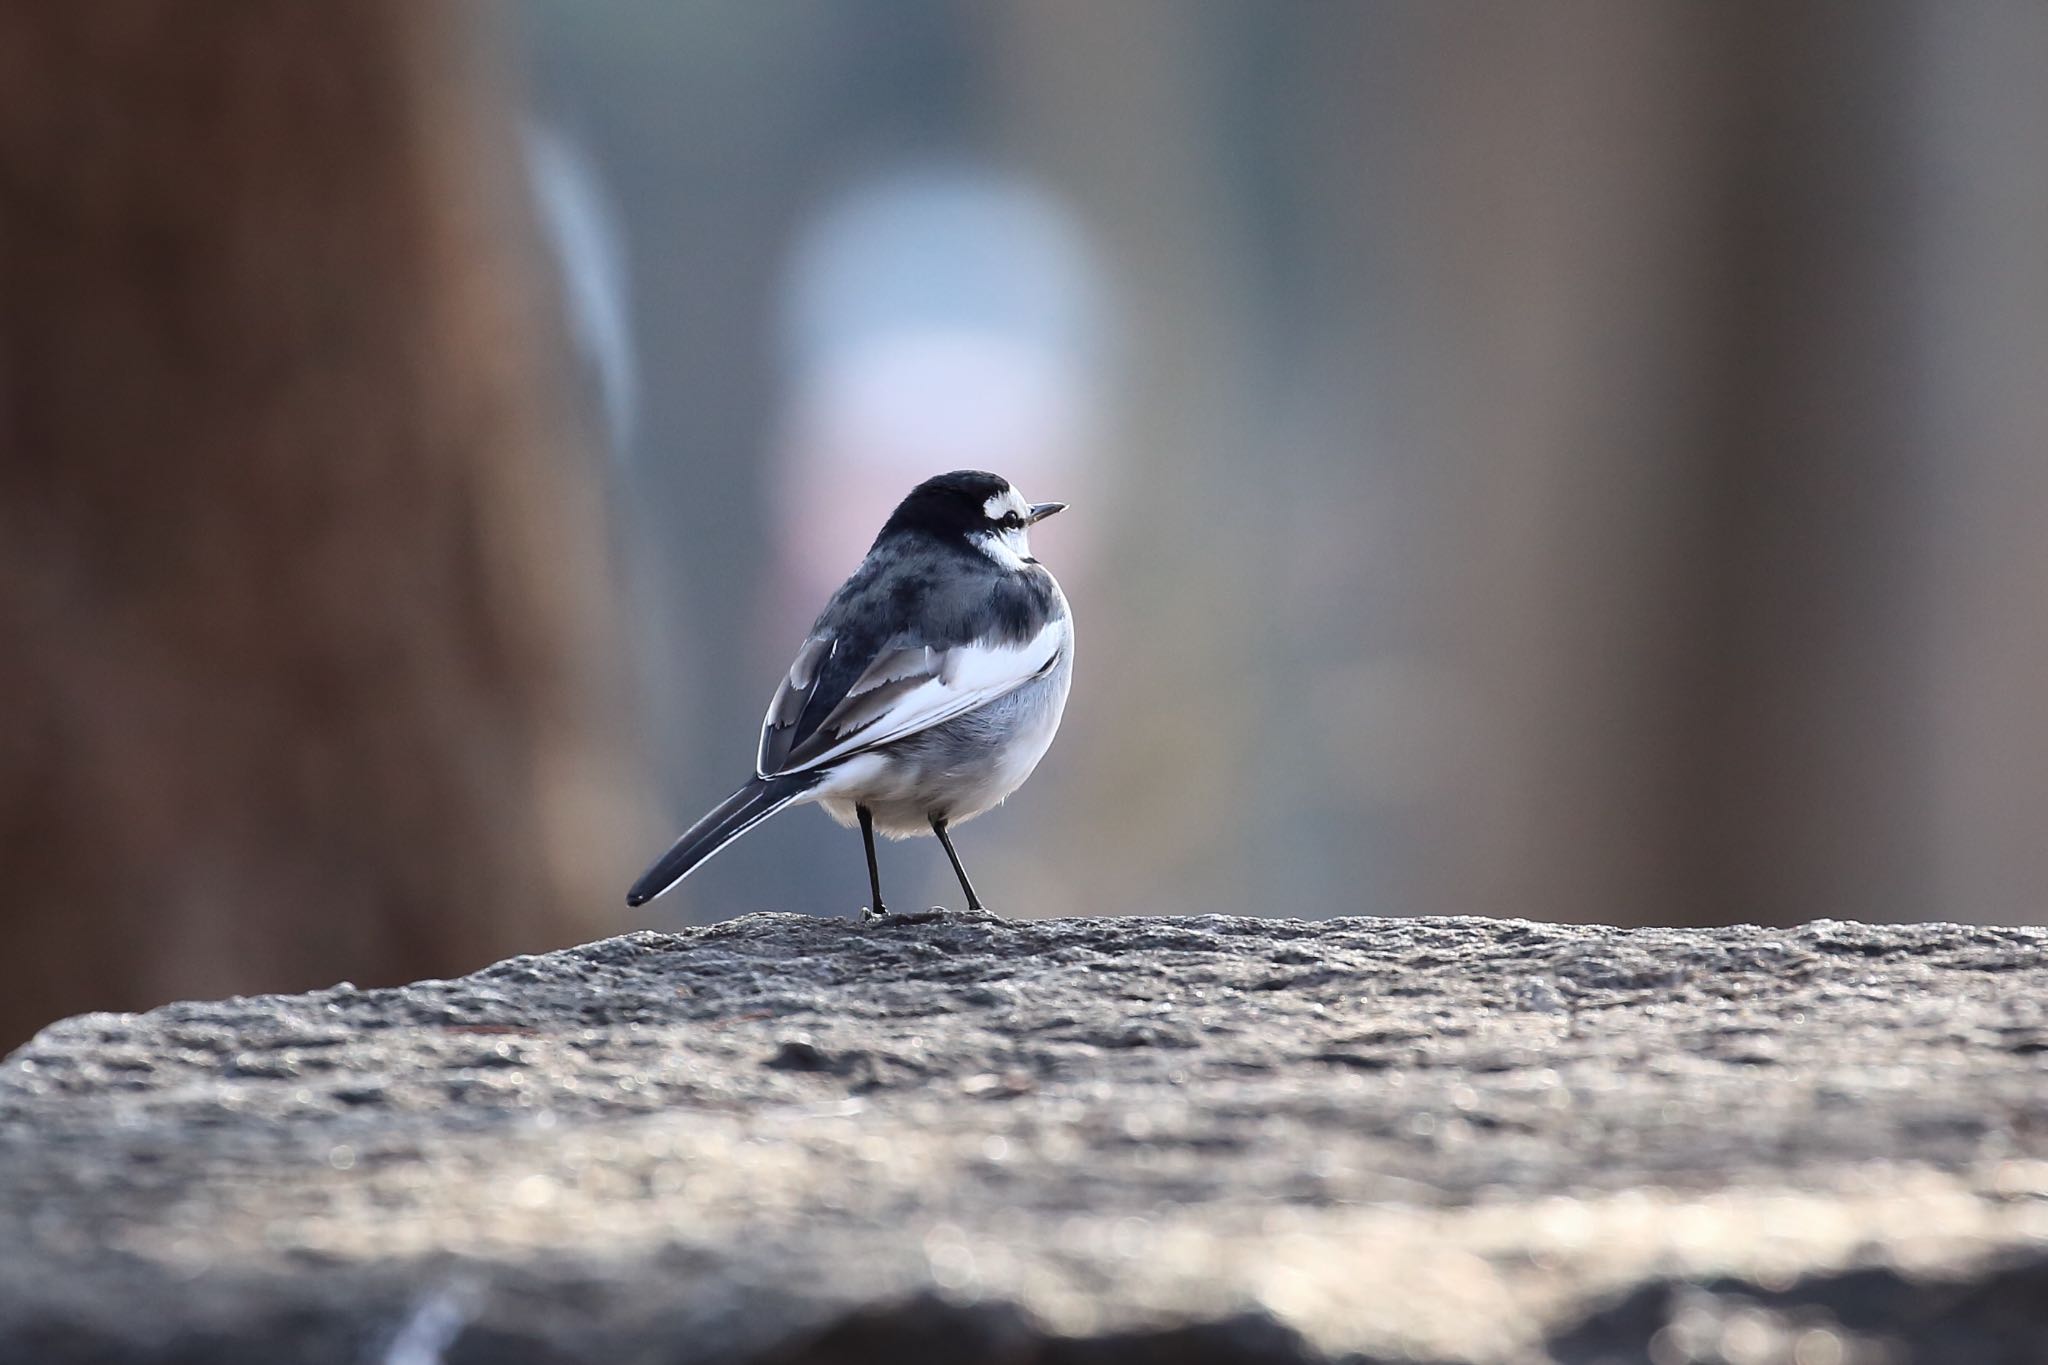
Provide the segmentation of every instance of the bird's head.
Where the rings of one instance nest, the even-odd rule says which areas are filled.
[[[885,537],[901,532],[921,533],[949,539],[963,539],[1009,568],[1034,563],[1028,543],[1028,528],[1065,508],[1066,503],[1029,503],[1005,478],[982,471],[953,471],[922,482],[899,504],[881,534]]]

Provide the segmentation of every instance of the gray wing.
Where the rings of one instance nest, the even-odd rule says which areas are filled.
[[[807,770],[914,734],[993,701],[1054,667],[1065,644],[1066,626],[1063,618],[1046,620],[1034,634],[1024,640],[974,640],[948,648],[935,647],[905,633],[885,641],[864,661],[849,659],[842,638],[818,632],[805,642],[767,709],[757,756],[757,772],[764,777]]]

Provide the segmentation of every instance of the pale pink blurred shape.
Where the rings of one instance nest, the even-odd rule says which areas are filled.
[[[1002,474],[1035,500],[1085,501],[1082,485],[1094,414],[1079,382],[1063,362],[1043,349],[993,334],[937,330],[900,332],[848,353],[804,385],[792,401],[780,472],[785,562],[802,586],[830,590],[856,564],[893,505],[921,479],[955,468],[980,468]]]
[[[792,261],[788,314],[790,374],[775,453],[778,553],[785,631],[810,614],[856,565],[894,504],[921,479],[959,467],[1001,473],[1034,500],[1071,502],[1075,509],[1039,531],[1036,549],[1067,579],[1083,561],[1101,501],[1101,303],[1097,274],[1070,219],[1045,197],[1016,181],[971,169],[911,171],[869,183],[824,213]]]

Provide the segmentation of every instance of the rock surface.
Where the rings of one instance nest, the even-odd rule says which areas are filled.
[[[55,1025],[0,1066],[0,1362],[346,1362],[350,1365],[940,1361],[1715,1361],[1803,1365],[2048,1359],[2048,935],[2040,930],[1819,923],[1796,930],[1622,930],[1471,920],[1109,919],[1023,922],[955,913],[880,926],[763,915],[683,934],[643,933],[408,988],[179,1004],[139,1016],[90,1015]]]

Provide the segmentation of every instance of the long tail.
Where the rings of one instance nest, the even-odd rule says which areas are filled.
[[[743,833],[817,786],[817,774],[802,773],[768,778],[753,778],[689,828],[648,871],[637,880],[627,895],[627,905],[637,907],[655,898]]]

